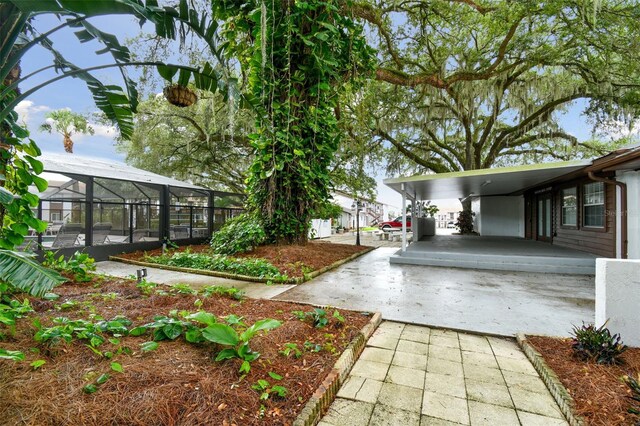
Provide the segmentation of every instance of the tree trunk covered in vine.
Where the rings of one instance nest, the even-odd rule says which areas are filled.
[[[312,0],[304,3],[279,0],[254,3],[258,12],[243,16],[231,15],[226,28],[227,40],[238,40],[238,31],[247,31],[247,44],[231,48],[238,57],[243,58],[243,68],[248,71],[248,90],[258,109],[257,132],[251,136],[251,143],[256,152],[255,160],[250,168],[248,181],[249,207],[259,218],[270,243],[302,243],[306,241],[313,211],[328,199],[330,193],[329,166],[340,142],[341,134],[335,112],[339,97],[344,91],[359,85],[373,68],[373,50],[367,46],[360,26],[349,16],[341,13],[338,2]]]

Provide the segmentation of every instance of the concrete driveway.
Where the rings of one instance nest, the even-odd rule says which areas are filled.
[[[520,332],[561,336],[569,336],[573,325],[594,321],[594,277],[590,276],[538,273],[490,271],[423,266],[389,264],[389,258],[398,248],[378,248],[370,253],[277,296],[278,300],[298,301],[358,310],[380,311],[385,319],[462,330],[501,335],[513,335]]]

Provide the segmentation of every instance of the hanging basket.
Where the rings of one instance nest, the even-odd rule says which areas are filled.
[[[174,85],[165,87],[163,91],[165,98],[173,105],[180,107],[187,107],[193,105],[197,100],[197,95],[190,89],[180,85],[176,84]]]

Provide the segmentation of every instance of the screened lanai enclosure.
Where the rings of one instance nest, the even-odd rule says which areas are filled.
[[[41,176],[49,182],[49,187],[41,196],[36,216],[48,223],[47,231],[29,236],[22,247],[34,250],[59,250],[64,253],[84,248],[94,257],[102,259],[116,253],[156,248],[169,241],[179,244],[205,243],[218,228],[228,219],[242,212],[243,195],[212,190],[156,174],[119,163],[67,154],[44,154],[41,158],[45,171]]]

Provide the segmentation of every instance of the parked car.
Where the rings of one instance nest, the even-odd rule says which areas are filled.
[[[402,216],[399,216],[393,220],[385,222],[383,222],[377,226],[379,227],[379,228],[384,231],[388,231],[395,228],[396,229],[402,228]],[[411,227],[411,217],[407,215],[407,223],[406,221],[407,228]]]
[[[452,229],[450,228],[455,228],[455,223],[453,221],[449,221],[447,224],[447,228]]]

